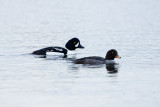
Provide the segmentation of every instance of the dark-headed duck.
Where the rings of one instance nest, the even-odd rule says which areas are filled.
[[[66,49],[62,47],[57,46],[42,48],[44,49],[35,50],[37,51],[32,52],[32,54],[39,55],[46,55],[47,52],[54,52],[63,53],[64,55],[65,56],[66,56],[68,51],[67,52],[67,48],[69,50],[74,50],[78,48],[85,48],[80,44],[80,40],[77,38],[73,38],[69,40],[66,44],[66,46],[65,44]]]
[[[97,56],[86,57],[74,60],[74,63],[77,64],[103,64],[112,63],[115,57],[116,58],[121,58],[118,54],[118,52],[114,49],[112,49],[108,51],[105,58]]]

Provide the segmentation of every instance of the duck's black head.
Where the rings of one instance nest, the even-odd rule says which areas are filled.
[[[73,38],[71,39],[66,43],[65,47],[69,50],[75,50],[77,48],[85,48],[80,44],[80,40],[77,38]]]
[[[114,49],[112,49],[108,51],[105,58],[107,60],[114,60],[114,58],[121,58],[118,54],[118,52]]]

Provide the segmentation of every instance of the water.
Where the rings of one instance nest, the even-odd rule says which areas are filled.
[[[0,7],[0,72],[0,105],[3,107],[32,107],[30,106],[39,107],[67,107],[86,107],[90,106],[95,107],[118,106],[134,106],[159,107],[160,105],[160,81],[160,42],[160,13],[160,0],[75,0],[47,0],[43,1],[23,0],[7,0],[3,1],[1,0]],[[80,49],[75,51],[75,54],[69,54],[67,59],[60,59],[56,57],[50,56],[46,58],[37,58],[28,54],[37,49],[49,46],[60,46],[64,47],[65,43],[73,37],[78,37],[85,49]],[[116,59],[115,61],[119,63],[116,74],[107,70],[105,65],[93,66],[75,65],[69,60],[88,56],[100,56],[104,57],[107,51],[112,48],[117,49],[122,59]]]

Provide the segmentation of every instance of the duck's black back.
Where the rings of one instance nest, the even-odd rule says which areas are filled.
[[[101,64],[105,63],[105,59],[101,57],[95,56],[91,56],[93,57],[86,57],[78,59],[77,59],[73,62],[76,64]]]
[[[63,47],[59,47],[55,46],[56,47],[49,47],[38,50],[35,51],[31,54],[40,55],[46,55],[47,52],[55,52],[64,53],[66,55],[67,54],[67,50],[64,48]]]

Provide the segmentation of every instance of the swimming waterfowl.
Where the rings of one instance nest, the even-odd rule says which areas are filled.
[[[105,58],[97,56],[86,57],[74,60],[74,63],[77,64],[101,64],[112,63],[115,57],[116,58],[121,58],[118,54],[117,50],[113,49],[112,49],[108,51]]]
[[[48,47],[34,51],[33,53],[32,51],[32,54],[39,55],[46,55],[47,52],[54,52],[63,53],[65,57],[67,54],[68,50],[74,50],[78,48],[85,48],[80,44],[80,40],[77,38],[73,38],[69,40],[66,44],[66,46],[65,44],[66,49],[62,47],[56,46],[52,47]]]

